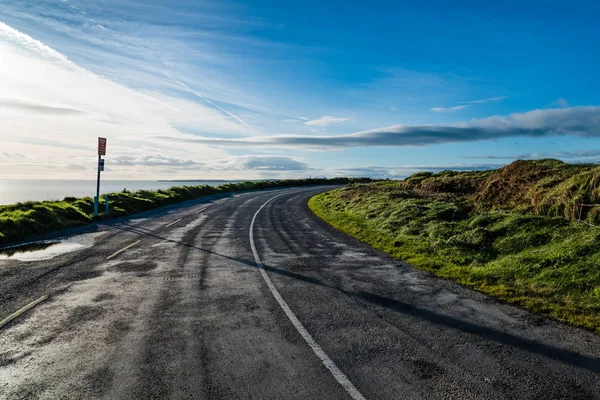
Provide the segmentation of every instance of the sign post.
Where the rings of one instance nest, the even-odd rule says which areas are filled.
[[[100,178],[101,171],[104,171],[104,160],[101,156],[106,155],[106,150],[107,138],[98,137],[98,161],[97,182],[96,195],[94,199],[94,212],[96,216],[98,215],[99,207]]]

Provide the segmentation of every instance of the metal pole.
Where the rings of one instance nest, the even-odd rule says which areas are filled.
[[[99,205],[99,201],[100,181],[100,163],[101,157],[102,156],[98,155],[98,164],[97,169],[98,167],[97,178],[97,187],[95,200],[94,204],[95,208],[95,215],[98,215]]]

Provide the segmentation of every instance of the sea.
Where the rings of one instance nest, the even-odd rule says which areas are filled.
[[[96,193],[96,180],[0,180],[0,205],[12,204],[27,201],[60,200],[66,197],[93,197]],[[100,193],[108,193],[119,192],[126,188],[129,191],[167,189],[174,186],[185,186],[205,185],[216,186],[228,183],[238,182],[240,181],[215,180],[195,181],[167,181],[145,180],[101,180]]]

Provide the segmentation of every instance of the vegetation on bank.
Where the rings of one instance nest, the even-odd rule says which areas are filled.
[[[236,191],[254,190],[294,186],[343,184],[371,181],[369,179],[334,178],[332,179],[310,179],[263,181],[254,181],[231,183],[218,186],[210,186],[206,185],[174,187],[164,190],[151,191],[143,190],[132,192],[125,191],[109,194],[110,215],[93,216],[94,205],[91,197],[80,198],[68,197],[61,201],[26,202],[9,205],[0,206],[0,245],[23,240],[35,236],[84,225],[97,220],[129,215],[206,196]],[[104,199],[100,201],[100,211],[104,210]]]
[[[566,164],[557,160],[548,159],[535,161],[517,161],[496,171],[420,173],[398,182],[381,182],[353,185],[321,194],[312,198],[308,204],[316,214],[335,227],[383,251],[412,265],[494,296],[507,302],[600,332],[600,228],[577,222],[580,202],[595,203],[600,199],[600,166],[588,164]],[[588,207],[582,216],[588,223],[599,224],[600,207]]]

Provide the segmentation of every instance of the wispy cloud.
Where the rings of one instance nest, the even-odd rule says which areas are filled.
[[[1,154],[0,152],[0,157],[8,159],[25,159],[25,155],[24,155],[20,153],[14,153],[2,152]]]
[[[192,143],[200,143],[215,146],[268,146],[284,148],[305,148],[315,150],[340,149],[344,148],[374,146],[422,146],[445,143],[468,142],[521,136],[532,137],[563,136],[600,137],[600,106],[588,106],[558,109],[538,110],[504,116],[495,116],[454,125],[418,125],[412,126],[398,125],[344,135],[328,136],[309,136],[293,135],[262,137],[255,137],[240,139],[180,138],[176,140]],[[166,136],[161,139],[172,139]]]
[[[73,116],[85,114],[84,111],[68,107],[62,107],[43,104],[39,104],[28,102],[12,99],[0,99],[0,112],[2,109],[14,111],[20,111],[26,113],[50,115],[63,116]]]
[[[248,135],[254,133],[237,120],[231,120],[219,110],[201,103],[159,92],[132,90],[81,67],[60,53],[41,42],[0,22],[0,52],[2,59],[0,66],[0,85],[2,92],[0,102],[0,142],[3,152],[26,154],[32,163],[40,166],[24,169],[20,167],[3,168],[3,177],[30,177],[71,175],[67,160],[47,158],[59,148],[62,156],[79,157],[93,165],[93,153],[97,136],[109,136],[109,154],[114,157],[125,155],[138,156],[151,153],[159,146],[165,157],[220,159],[228,155],[224,150],[211,149],[203,145],[175,146],[141,138],[161,134],[185,137],[177,127],[187,127],[203,133],[222,136]],[[136,176],[143,177],[155,176],[156,170],[123,166],[112,175],[116,178]],[[47,169],[49,164],[56,165],[50,173]]]
[[[437,107],[431,108],[430,111],[439,113],[446,112],[453,112],[462,110],[466,108],[468,106],[464,105],[458,105],[460,106],[448,107],[449,108]]]
[[[488,155],[466,156],[461,158],[470,159],[487,159],[510,160],[523,159],[523,160],[547,158],[554,158],[570,160],[585,161],[594,161],[600,158],[600,150],[589,150],[568,151],[547,152],[539,153],[524,153],[508,155]]]
[[[317,119],[304,122],[305,125],[323,127],[342,123],[348,121],[352,119],[352,117],[340,117],[328,116],[324,116]]]
[[[171,157],[155,154],[153,155],[129,156],[119,156],[112,159],[111,163],[123,166],[165,166],[177,168],[198,170],[199,172],[206,171],[239,171],[244,170],[267,171],[298,171],[308,169],[308,165],[304,162],[294,157],[270,155],[251,155],[233,156],[225,158],[208,161],[197,161],[175,157]]]
[[[483,99],[468,101],[464,103],[468,104],[478,104],[492,102],[499,101],[503,100],[507,98],[506,96],[497,96],[499,97],[494,97]]]
[[[247,123],[237,116],[216,104],[206,97],[200,93],[192,89],[187,85],[169,75],[166,71],[164,74],[169,78],[187,90],[203,100],[214,107],[220,110],[226,114],[232,117],[243,125],[250,129],[252,129]]]
[[[8,42],[18,46],[51,61],[74,70],[82,71],[82,69],[71,61],[65,56],[39,41],[9,26],[2,22],[0,22],[0,38]]]
[[[266,155],[247,155],[243,156],[231,157],[224,160],[217,160],[207,163],[209,167],[221,169],[246,170],[279,171],[302,171],[308,169],[308,165],[301,160],[293,157]]]
[[[452,112],[459,111],[463,110],[472,104],[481,104],[485,103],[499,101],[507,98],[505,96],[497,96],[499,97],[494,97],[483,99],[474,100],[465,102],[459,105],[451,107],[435,107],[430,109],[430,111],[435,112]]]
[[[428,165],[421,165],[383,166],[373,166],[338,168],[328,168],[320,171],[323,175],[331,176],[368,177],[382,179],[400,179],[419,172],[438,172],[447,170],[462,171],[476,171],[494,169],[504,166],[506,164],[440,164]]]

